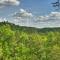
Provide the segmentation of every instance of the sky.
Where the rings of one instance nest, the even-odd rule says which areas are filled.
[[[11,14],[20,10],[21,9],[25,9],[32,12],[33,14],[38,15],[44,15],[50,13],[52,11],[53,11],[52,5],[51,4],[53,0],[19,0],[20,3],[18,6],[6,6],[2,8],[0,8],[0,17],[5,17]],[[0,0],[2,1],[4,0]],[[17,1],[18,1],[18,0],[17,0]]]
[[[22,26],[20,25],[24,26],[35,27],[39,28],[48,27],[60,27],[60,12],[56,10],[57,9],[53,7],[51,3],[56,2],[56,0],[0,0],[0,22],[3,21],[7,21],[8,19],[8,21],[17,25],[18,25]]]

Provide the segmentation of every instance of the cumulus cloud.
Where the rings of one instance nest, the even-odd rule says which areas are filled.
[[[25,19],[23,20],[27,19],[28,19],[28,20],[32,18],[32,20],[36,22],[46,21],[50,21],[53,20],[51,21],[56,20],[60,20],[60,12],[51,12],[50,14],[43,16],[36,16],[32,14],[32,13],[27,11],[23,9],[20,9],[20,11],[13,14],[12,16],[16,18],[22,20],[20,19]]]
[[[31,19],[31,20],[30,19],[27,19],[27,20],[24,19],[24,20],[19,20],[18,18],[15,19],[13,18],[13,19],[11,18],[12,19],[0,18],[0,22],[2,22],[2,21],[7,21],[11,23],[13,23],[17,25],[20,25],[20,26],[37,27],[37,28],[45,28],[45,27],[60,27],[60,12],[51,12],[51,13],[45,16],[39,16],[39,19],[36,18],[36,16],[33,16],[33,18],[35,17],[35,19]],[[21,13],[25,12],[24,13],[27,12],[25,10],[21,9]],[[17,17],[21,17],[21,16],[19,16],[21,14],[19,13],[19,15]],[[35,20],[36,20],[36,23]],[[41,19],[39,20],[39,19]]]
[[[19,5],[20,3],[20,1],[16,0],[0,0],[0,7],[11,5]]]
[[[53,20],[60,20],[60,12],[51,12],[51,13],[45,16],[39,16],[35,17],[38,19],[36,20],[45,21],[50,20],[48,21]]]
[[[6,21],[4,22],[9,21],[5,18],[0,17],[0,22],[3,22]]]
[[[49,16],[38,16],[37,15],[36,20],[45,21],[49,19]]]
[[[51,14],[49,14],[49,19],[56,20],[60,20],[60,12],[51,12]]]
[[[14,15],[13,13],[13,17],[20,19],[28,19],[33,17],[33,14],[32,13],[27,11],[23,9],[20,9],[20,11],[15,13]]]
[[[21,26],[25,26],[36,27],[40,28],[47,27],[60,27],[60,12],[51,12],[50,14],[43,16],[38,16],[34,15],[31,13],[23,9],[20,9],[20,11],[12,15],[12,16],[16,18],[15,19],[13,18],[14,19],[10,20],[10,22],[17,24]],[[30,20],[30,18],[31,18],[31,19]]]

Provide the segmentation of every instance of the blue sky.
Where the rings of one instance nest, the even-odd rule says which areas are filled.
[[[11,14],[17,11],[20,11],[18,10],[22,8],[32,12],[33,14],[38,15],[44,15],[49,13],[54,10],[52,7],[51,2],[52,4],[53,0],[20,0],[22,1],[19,0],[20,2],[19,6],[8,6],[1,8],[0,9],[0,17],[6,17]]]
[[[24,8],[29,9],[31,8],[31,10],[34,14],[41,15],[46,14],[52,11],[52,7],[51,4],[52,0],[22,0],[22,4],[20,5]]]
[[[60,27],[60,12],[58,10],[54,10],[57,8],[52,7],[52,4],[51,3],[58,1],[56,0],[0,0],[0,22],[3,21],[7,21],[7,20],[12,23],[17,24],[21,26],[21,25],[24,26],[36,27],[40,28],[39,27],[41,28],[42,27]]]

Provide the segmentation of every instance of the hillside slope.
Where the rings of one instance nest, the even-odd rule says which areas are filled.
[[[60,28],[50,28],[38,29],[29,27],[25,27],[17,26],[13,24],[9,23],[1,22],[0,25],[0,60],[60,60]]]

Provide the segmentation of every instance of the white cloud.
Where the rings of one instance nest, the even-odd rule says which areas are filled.
[[[15,13],[14,15],[13,13],[13,17],[15,17],[17,19],[23,20],[27,19],[30,20],[31,19],[35,21],[36,22],[46,21],[50,21],[53,20],[51,21],[56,20],[60,20],[60,12],[51,12],[50,14],[43,16],[36,16],[32,14],[32,13],[27,11],[23,9],[20,9],[20,11]]]
[[[41,21],[45,21],[49,19],[49,16],[37,16],[36,19]]]
[[[21,26],[25,26],[36,27],[40,28],[49,27],[60,27],[60,12],[51,12],[50,14],[43,16],[36,16],[29,12],[23,9],[19,9],[21,10],[13,15],[15,18],[14,20],[14,18],[10,21]],[[33,17],[31,19],[28,17]],[[29,19],[24,19],[27,18]]]
[[[11,5],[19,5],[20,3],[20,1],[16,0],[0,0],[0,7]]]
[[[5,18],[0,17],[0,22],[4,22],[5,21],[6,23],[7,19]]]
[[[27,11],[23,9],[20,9],[20,11],[15,13],[14,15],[13,13],[13,17],[21,19],[29,19],[33,17],[33,14],[32,13]]]
[[[60,20],[60,12],[51,12],[51,13],[45,16],[37,16],[36,19],[41,21],[45,21],[50,20],[48,21],[53,20]]]
[[[27,14],[27,15],[24,15],[25,13],[30,13],[30,12],[27,12],[26,10],[23,9],[20,9],[21,10],[13,15],[14,17],[16,17],[15,19],[14,18],[7,19],[5,18],[3,19],[3,18],[0,18],[0,22],[2,22],[2,21],[7,21],[16,24],[16,25],[20,25],[20,26],[37,27],[37,28],[45,28],[45,27],[60,27],[60,12],[51,12],[51,13],[45,16],[35,16],[31,13],[32,15],[31,16]],[[27,20],[26,17],[29,16]],[[29,17],[33,17],[31,19]],[[24,19],[25,18],[25,19]]]
[[[51,14],[49,14],[49,19],[56,20],[60,20],[60,12],[51,12]]]

